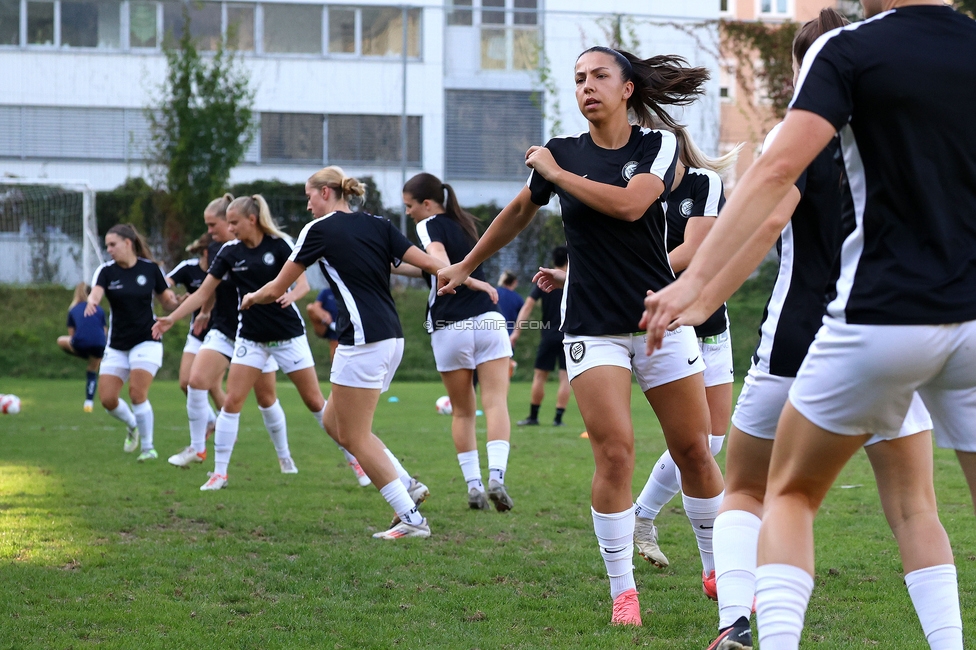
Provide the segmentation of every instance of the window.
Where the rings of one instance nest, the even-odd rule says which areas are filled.
[[[227,25],[226,36],[228,49],[253,52],[255,47],[254,31],[255,27],[255,12],[254,5],[237,5],[227,4]]]
[[[789,0],[759,0],[760,7],[760,14],[763,16],[771,16],[784,17],[789,15]]]
[[[538,0],[481,0],[481,68],[487,70],[532,70],[538,67]]]
[[[156,48],[158,32],[157,27],[157,6],[155,2],[130,2],[129,13],[129,44],[131,48]]]
[[[120,3],[116,0],[105,1],[73,2],[61,1],[61,45],[70,47],[109,48],[120,48]]]
[[[148,140],[148,125],[143,111],[139,109],[13,106],[0,107],[0,157],[10,158],[39,159],[116,160],[120,161],[145,159]]]
[[[448,178],[480,179],[524,180],[528,174],[524,164],[524,152],[531,146],[543,143],[543,119],[540,99],[536,93],[524,92],[469,90],[446,90],[445,95],[445,169]]]
[[[719,60],[719,93],[720,99],[724,102],[730,102],[734,100],[736,84],[737,83],[736,72],[736,66],[734,62],[727,60]]]
[[[729,15],[734,14],[736,9],[735,4],[736,0],[719,0],[719,10],[721,15]]]
[[[317,114],[261,113],[261,154],[263,162],[286,162],[319,163],[323,162],[323,115]]]
[[[329,53],[347,53],[354,54],[356,50],[356,9],[342,9],[329,7]]]
[[[459,26],[471,26],[473,22],[472,0],[453,0],[450,5],[450,9],[447,16],[447,24]]]
[[[218,49],[221,38],[221,5],[217,2],[164,2],[163,18],[164,39],[170,39],[174,42],[181,38],[185,27],[183,15],[184,6],[189,13],[191,35],[198,50],[211,51]]]
[[[402,125],[400,116],[368,115],[329,115],[328,120],[328,159],[330,163],[342,163],[397,164],[401,162]],[[407,116],[407,159],[410,164],[421,165],[421,117]]]
[[[20,4],[19,0],[0,0],[0,45],[19,45],[20,41]]]
[[[263,40],[264,53],[289,53],[320,54],[322,50],[322,15],[323,7],[318,5],[276,4],[263,4],[264,34]]]
[[[34,45],[54,45],[54,2],[38,2],[28,1],[27,6],[27,43]]]
[[[362,44],[361,53],[365,56],[403,56],[403,10],[396,7],[362,8]],[[407,10],[407,56],[417,58],[420,52],[419,37],[420,10]]]

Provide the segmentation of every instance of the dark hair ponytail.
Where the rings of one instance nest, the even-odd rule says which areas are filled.
[[[633,111],[638,124],[645,127],[653,127],[652,113],[669,128],[674,129],[681,126],[663,109],[662,105],[691,105],[704,91],[704,85],[710,75],[707,69],[702,67],[689,67],[686,59],[676,55],[662,55],[641,59],[632,53],[601,46],[595,46],[581,53],[580,57],[591,52],[598,52],[610,55],[615,61],[624,81],[632,81],[635,90],[627,102],[628,108]]]
[[[793,55],[797,62],[802,64],[803,59],[811,46],[818,38],[827,32],[850,24],[847,19],[833,8],[828,7],[821,10],[818,17],[804,23],[798,30],[793,42]]]
[[[154,261],[146,241],[133,225],[129,224],[117,224],[108,229],[107,234],[113,234],[121,238],[129,240],[132,243],[133,251],[138,258],[143,258],[150,261]]]
[[[445,207],[445,216],[457,222],[472,241],[477,241],[479,237],[476,218],[460,206],[453,188],[432,174],[426,173],[419,173],[406,182],[403,188],[403,193],[408,194],[416,201],[420,202],[430,200]]]

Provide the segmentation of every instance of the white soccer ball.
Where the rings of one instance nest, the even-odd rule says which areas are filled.
[[[0,396],[0,413],[7,414],[16,414],[20,412],[21,406],[21,401],[16,395],[8,394]]]
[[[448,396],[442,396],[437,399],[435,405],[437,413],[443,415],[452,415],[452,407],[450,399]]]

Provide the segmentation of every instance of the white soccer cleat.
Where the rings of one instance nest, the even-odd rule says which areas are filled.
[[[414,502],[418,506],[429,498],[430,494],[429,490],[426,485],[420,482],[415,478],[411,478],[411,482],[409,487],[407,490],[409,495]]]
[[[209,480],[199,489],[202,491],[209,491],[221,489],[227,485],[228,481],[228,476],[215,473],[211,473]]]
[[[291,457],[286,457],[284,458],[278,458],[279,462],[281,473],[286,474],[298,474],[298,469]]]
[[[514,507],[513,501],[507,492],[505,485],[496,481],[489,481],[488,496],[498,512],[504,512],[510,510]]]
[[[208,452],[204,451],[199,453],[191,446],[187,446],[186,448],[168,458],[168,463],[177,467],[187,468],[194,463],[202,463],[206,458]]]
[[[127,432],[123,447],[124,452],[129,453],[134,452],[139,446],[138,427],[127,427]]]
[[[358,483],[362,488],[371,485],[371,479],[366,474],[357,461],[350,461],[348,464],[356,476]]]
[[[93,411],[93,401],[91,400],[85,400],[83,404],[83,412],[88,413],[92,413]]]
[[[415,526],[402,521],[385,531],[373,534],[373,538],[387,540],[393,540],[410,537],[425,538],[430,537],[430,528],[425,517],[420,524]]]
[[[654,520],[637,516],[635,520],[634,539],[634,543],[640,555],[653,565],[659,568],[665,568],[669,566],[669,562],[667,558],[661,550],[658,544],[658,535]]]

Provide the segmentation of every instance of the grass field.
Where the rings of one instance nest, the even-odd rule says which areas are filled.
[[[577,410],[571,405],[564,429],[544,427],[515,431],[507,483],[517,506],[508,514],[469,511],[449,435],[449,418],[435,415],[432,403],[444,390],[435,383],[396,383],[391,391],[400,402],[381,401],[374,429],[433,494],[423,508],[434,532],[430,540],[376,541],[369,535],[387,524],[391,513],[374,488],[359,489],[333,443],[318,429],[290,386],[280,386],[299,475],[282,476],[253,402],[245,410],[227,490],[201,494],[207,466],[177,471],[162,459],[187,443],[184,399],[174,382],[158,382],[151,390],[160,460],[142,466],[122,452],[123,427],[102,412],[81,413],[81,381],[0,379],[0,392],[15,392],[23,398],[24,412],[0,420],[0,648],[301,648],[422,647],[456,648],[609,647],[704,648],[713,636],[717,607],[702,596],[695,540],[676,499],[660,516],[661,544],[674,564],[663,573],[635,558],[645,626],[640,630],[611,628],[607,579],[592,531],[588,502],[592,458]],[[883,519],[866,460],[861,453],[842,475],[831,491],[818,524],[818,577],[803,643],[825,648],[924,647],[924,639],[903,586],[897,550]],[[937,491],[958,562],[964,623],[970,634],[976,621],[974,519],[960,470],[950,455],[937,451]],[[655,418],[635,391],[638,460],[637,491],[664,445]],[[528,405],[528,384],[515,384],[510,404],[513,415],[521,418]],[[547,401],[542,415],[551,417],[552,401]]]

